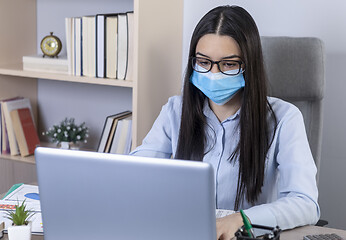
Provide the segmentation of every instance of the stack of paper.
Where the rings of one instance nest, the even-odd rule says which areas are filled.
[[[235,211],[226,209],[216,209],[216,218],[221,218],[231,214],[235,213]]]

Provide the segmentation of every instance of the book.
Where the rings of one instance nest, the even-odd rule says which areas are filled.
[[[129,120],[128,132],[127,134],[126,143],[125,145],[123,154],[129,154],[131,152],[132,146],[132,118],[130,119]]]
[[[112,141],[113,137],[113,136],[111,133],[112,128],[113,126],[116,127],[116,125],[114,126],[113,124],[116,118],[117,119],[121,119],[121,118],[129,116],[131,113],[132,115],[131,111],[126,111],[112,115],[108,116],[107,115],[104,125],[99,142],[98,148],[97,151],[100,152],[105,152],[107,144],[108,142],[108,149],[109,147],[110,141]]]
[[[74,42],[73,39],[73,18],[69,17],[66,17],[65,20],[65,26],[66,48],[67,56],[68,70],[68,74],[72,74],[73,72],[73,60],[74,62],[73,53],[73,48],[72,50],[73,42]]]
[[[29,108],[23,108],[19,109],[11,110],[10,114],[14,131],[19,148],[21,156],[23,157],[34,154],[34,149],[35,151],[36,146],[40,144],[40,142],[34,122],[32,118],[31,112]]]
[[[124,122],[122,121],[118,121],[117,124],[116,130],[114,134],[114,136],[112,140],[111,147],[109,150],[109,153],[113,153],[116,154],[117,152],[118,145],[120,138],[120,137],[123,127],[122,127]]]
[[[81,17],[75,17],[75,29],[74,27],[75,33],[74,31],[75,39],[74,37],[75,43],[74,41],[75,47],[75,73],[73,73],[77,76],[82,76],[82,34],[82,21]]]
[[[127,12],[127,17],[128,35],[128,54],[127,67],[127,71],[126,75],[125,80],[133,80],[133,74],[134,56],[134,13],[132,12]]]
[[[120,140],[120,141],[118,144],[118,152],[122,154],[129,154],[131,148],[132,138],[132,117],[128,117],[130,118],[124,119],[124,123],[123,130]]]
[[[1,108],[1,103],[0,105],[0,156],[2,153],[2,116],[1,111],[2,113]]]
[[[117,78],[117,44],[118,38],[117,40],[118,32],[117,34],[118,24],[118,18],[115,14],[115,16],[106,16],[106,51],[105,55],[106,59],[106,77],[109,78],[113,78],[113,79]]]
[[[6,128],[9,142],[10,154],[13,155],[17,155],[19,154],[19,150],[18,146],[13,127],[12,123],[12,119],[10,113],[12,111],[16,109],[25,108],[29,108],[31,113],[32,114],[31,106],[30,101],[28,98],[16,98],[11,100],[5,101],[2,102],[2,111],[4,115],[4,119],[6,124]],[[33,118],[34,120],[33,115],[32,115],[32,120]]]
[[[4,117],[3,111],[1,111],[1,154],[8,154],[10,153],[8,137],[7,134],[6,125]],[[0,104],[1,106],[2,109],[2,104]]]
[[[23,64],[23,70],[28,71],[32,71],[47,72],[52,73],[67,74],[68,72],[68,63],[67,56],[60,56],[57,58],[53,58],[43,57],[43,55],[31,55],[27,56],[23,56],[22,58]]]
[[[20,99],[22,99],[19,97],[15,97],[13,98],[3,99],[0,101],[1,117],[1,139],[2,143],[1,148],[1,154],[10,154],[10,149],[8,136],[7,132],[7,128],[5,119],[4,110],[4,102],[9,101]]]
[[[74,75],[75,75],[76,66],[75,65],[75,18],[72,17],[71,24],[71,40],[70,38],[71,44],[71,58],[70,62],[71,66],[71,74]]]
[[[132,113],[131,112],[127,113],[125,111],[125,114],[123,114],[115,118],[113,122],[112,127],[107,140],[106,145],[104,152],[109,153],[111,150],[112,145],[114,141],[115,135],[116,132],[119,127],[121,128],[118,123],[121,123],[121,120],[128,117],[132,115]]]
[[[95,26],[96,22],[96,17],[94,16],[83,16],[82,19],[82,62],[83,76],[94,77],[96,76],[96,43],[95,45],[96,39],[96,30]]]
[[[109,135],[111,129],[113,124],[113,122],[116,116],[114,115],[112,116],[108,116],[106,119],[101,136],[98,147],[98,152],[104,152],[106,147],[106,145]]]
[[[126,76],[127,66],[128,46],[128,32],[127,15],[125,14],[119,14],[118,17],[118,45],[117,49],[118,54],[117,75],[117,79],[124,80],[125,80]]]
[[[132,137],[129,134],[132,123],[131,116],[127,117],[119,120],[118,123],[111,148],[109,153],[122,154],[128,154],[128,148],[127,144],[130,144],[130,141],[127,139]]]
[[[96,66],[97,64],[96,72],[96,76],[102,78],[106,77],[105,76],[105,64],[104,66],[105,60],[105,15],[103,14],[97,14],[96,17]]]

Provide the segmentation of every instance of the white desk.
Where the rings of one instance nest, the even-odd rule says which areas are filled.
[[[342,237],[346,240],[346,230],[342,230],[325,227],[309,226],[303,226],[305,227],[301,227],[290,230],[285,231],[281,233],[280,238],[282,240],[302,240],[304,236],[308,235],[319,234],[326,234],[335,233]],[[32,240],[44,240],[44,236],[34,235],[32,235]],[[7,234],[4,234],[4,238],[0,239],[3,240],[8,240],[8,238]],[[0,195],[0,199],[3,197],[4,193]]]

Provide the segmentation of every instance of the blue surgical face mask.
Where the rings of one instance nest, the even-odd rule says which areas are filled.
[[[219,105],[223,105],[229,101],[234,95],[238,91],[245,86],[245,82],[244,77],[242,72],[234,76],[226,75],[220,72],[216,73],[209,72],[205,73],[200,73],[194,70],[190,78],[190,81],[210,99],[215,103]],[[196,66],[197,70],[201,66]],[[231,71],[228,72],[231,73]]]

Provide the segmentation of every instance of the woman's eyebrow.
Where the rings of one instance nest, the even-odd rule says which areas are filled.
[[[227,56],[220,59],[223,59],[236,58],[240,58],[240,56],[236,55],[229,55],[231,56]],[[197,52],[196,55],[200,55],[207,58],[212,58],[208,56],[199,52]]]
[[[197,52],[196,55],[200,55],[207,58],[211,58],[210,57],[206,55],[199,52]]]
[[[221,59],[235,58],[242,58],[240,56],[236,55],[231,55],[229,56],[224,57]]]

